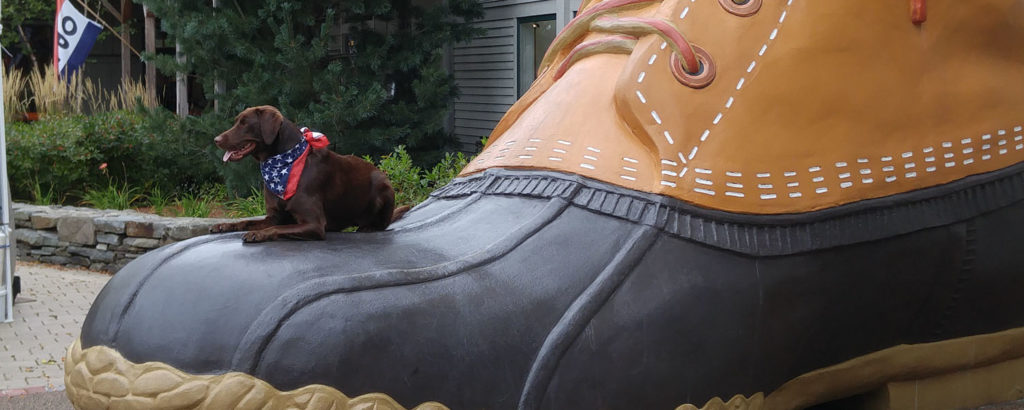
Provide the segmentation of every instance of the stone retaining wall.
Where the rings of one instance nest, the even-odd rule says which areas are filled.
[[[15,203],[11,209],[15,225],[14,237],[17,242],[17,260],[37,261],[51,264],[102,271],[115,272],[133,259],[150,250],[168,244],[206,234],[213,224],[234,220],[230,219],[164,217],[127,210],[121,211],[62,206],[40,206]]]

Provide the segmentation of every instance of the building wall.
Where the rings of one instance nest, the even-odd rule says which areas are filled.
[[[488,30],[485,34],[470,41],[453,46],[451,67],[460,90],[460,97],[454,102],[452,128],[462,151],[478,152],[480,139],[489,135],[499,120],[517,99],[518,35],[517,30],[519,19],[545,15],[556,15],[556,29],[561,30],[579,7],[581,0],[481,0],[485,8],[485,17],[473,25]]]

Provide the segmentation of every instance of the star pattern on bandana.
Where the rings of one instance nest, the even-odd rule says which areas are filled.
[[[270,157],[260,165],[262,176],[267,188],[277,196],[283,197],[287,186],[294,163],[306,150],[309,144],[303,139],[290,150],[280,154]]]
[[[325,149],[329,145],[329,141],[324,134],[312,131],[303,126],[299,131],[303,134],[302,140],[289,150],[269,158],[260,164],[261,173],[266,187],[273,193],[283,199],[287,199],[294,194],[303,170],[305,161],[305,154],[312,149]]]

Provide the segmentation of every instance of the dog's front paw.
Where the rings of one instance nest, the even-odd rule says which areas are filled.
[[[275,239],[272,234],[261,230],[259,231],[251,231],[244,234],[242,238],[244,243],[256,243],[270,241]]]
[[[219,223],[221,224],[216,224],[210,227],[210,233],[217,233],[230,232],[234,231],[234,224],[230,223]]]

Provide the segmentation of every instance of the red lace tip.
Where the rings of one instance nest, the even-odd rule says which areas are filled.
[[[927,17],[927,13],[926,0],[911,0],[911,6],[910,10],[912,23],[916,25],[921,24],[926,21]]]

